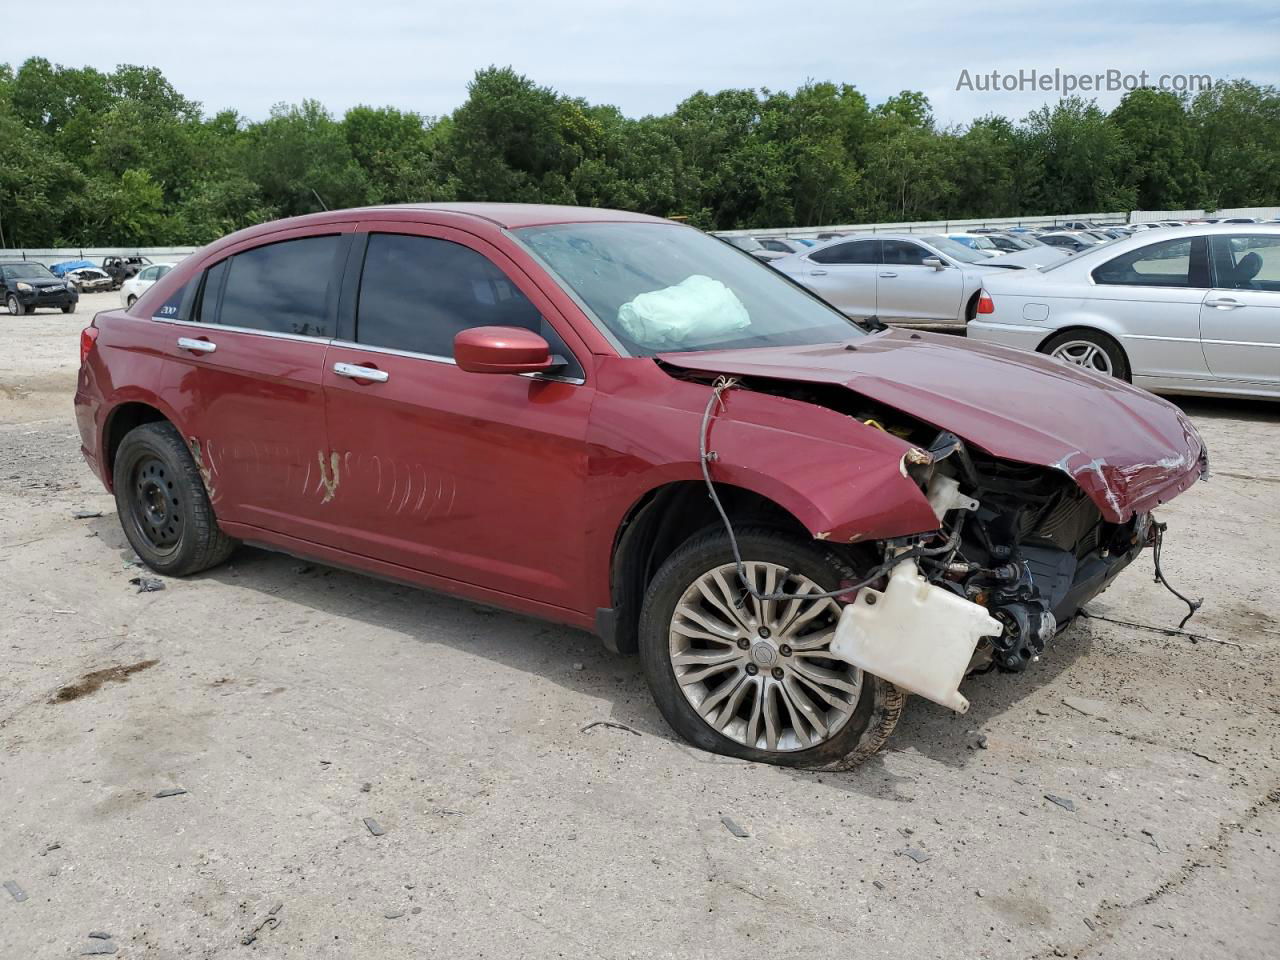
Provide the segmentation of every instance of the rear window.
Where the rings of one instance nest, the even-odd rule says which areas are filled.
[[[336,262],[341,238],[337,234],[293,239],[255,248],[236,255],[210,270],[202,305],[202,320],[209,322],[209,300],[222,266],[227,265],[216,322],[222,325],[287,334],[326,338],[334,336],[334,312],[331,308],[330,287],[336,273]]]

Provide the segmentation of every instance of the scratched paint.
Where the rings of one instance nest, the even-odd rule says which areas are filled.
[[[324,489],[324,495],[321,501],[321,505],[329,503],[337,492],[340,481],[340,458],[337,451],[330,453],[329,468],[326,472],[324,451],[318,451],[317,458],[320,469],[320,481]]]
[[[199,439],[191,436],[188,440],[188,445],[207,492],[210,502],[216,501],[217,495],[214,480],[214,474],[211,455],[208,463]]]
[[[309,462],[303,482],[305,496],[321,496],[321,504],[331,503],[340,487],[358,492],[377,505],[377,511],[397,516],[427,519],[447,517],[453,512],[457,495],[457,485],[452,475],[417,462],[402,463],[383,455],[332,451],[318,451],[315,460]],[[311,480],[318,468],[318,480]]]

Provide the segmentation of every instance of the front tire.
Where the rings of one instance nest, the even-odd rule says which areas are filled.
[[[847,769],[865,761],[881,747],[896,725],[905,697],[894,685],[826,654],[841,607],[832,599],[803,600],[805,594],[832,590],[856,575],[830,549],[772,529],[743,529],[737,539],[752,584],[761,593],[788,592],[795,600],[759,601],[747,595],[738,578],[727,533],[716,529],[692,537],[668,558],[647,588],[639,629],[640,656],[648,684],[664,717],[681,736],[704,751],[784,766]]]
[[[26,312],[26,308],[15,294],[11,294],[7,297],[6,304],[8,313],[13,316],[23,316]]]
[[[183,576],[199,572],[225,561],[237,543],[221,531],[199,470],[175,426],[167,422],[151,422],[135,428],[125,436],[116,454],[113,470],[113,486],[119,517],[126,536],[141,559],[153,570],[171,576]]]

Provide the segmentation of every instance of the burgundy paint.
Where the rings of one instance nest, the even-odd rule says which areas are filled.
[[[172,422],[201,454],[221,523],[237,538],[589,628],[597,608],[611,606],[610,569],[616,535],[628,514],[660,485],[701,480],[697,438],[710,387],[670,377],[653,359],[620,357],[577,304],[506,231],[519,226],[588,220],[655,221],[648,217],[611,211],[496,204],[393,207],[320,214],[251,228],[214,243],[175,267],[130,308],[99,314],[74,401],[85,458],[110,489],[105,444],[112,416],[124,403],[146,403]],[[461,242],[490,258],[538,308],[584,368],[584,384],[470,373],[455,364],[335,342],[282,339],[150,317],[181,285],[220,258],[267,241],[335,231],[398,231]],[[670,362],[703,370],[840,384],[956,433],[993,454],[1027,462],[1062,465],[1097,501],[1110,488],[1123,509],[1098,502],[1113,520],[1192,482],[1200,441],[1175,408],[1147,394],[1034,357],[932,337],[915,340],[896,332],[856,340],[857,352],[833,346],[668,356]],[[919,488],[901,472],[906,442],[831,410],[761,392],[731,390],[710,432],[714,479],[753,490],[791,512],[812,534],[842,542],[934,530],[938,524]],[[331,369],[338,362],[365,364],[390,373],[386,384],[337,377]],[[180,335],[216,341],[213,354],[191,354],[177,348]],[[1106,487],[1083,465],[1097,458]]]

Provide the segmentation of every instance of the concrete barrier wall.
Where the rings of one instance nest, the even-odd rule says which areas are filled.
[[[199,247],[186,247],[167,246],[138,248],[126,247],[40,248],[0,249],[0,260],[27,260],[39,262],[47,266],[65,261],[85,259],[100,265],[106,256],[144,256],[155,263],[175,263],[195,252]]]

